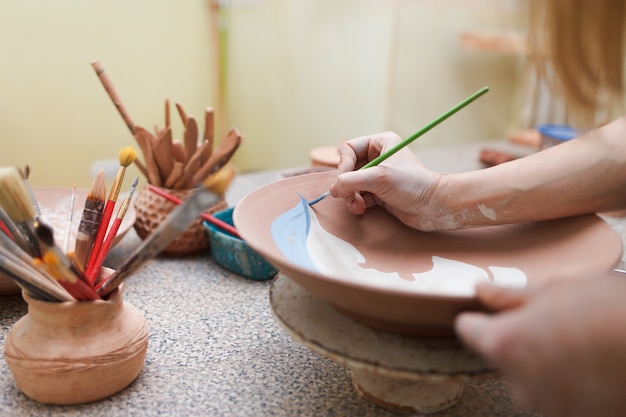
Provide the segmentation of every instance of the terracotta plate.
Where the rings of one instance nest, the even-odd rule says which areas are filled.
[[[608,224],[594,214],[557,220],[478,228],[449,232],[423,233],[407,227],[379,208],[371,209],[363,216],[353,216],[347,210],[342,200],[329,197],[313,207],[321,226],[336,236],[353,244],[367,258],[367,265],[382,271],[392,271],[402,273],[409,271],[427,271],[433,267],[433,256],[457,260],[481,267],[502,265],[521,269],[526,275],[529,284],[558,279],[571,279],[577,277],[598,277],[609,273],[620,261],[622,248],[619,236]],[[460,310],[480,308],[474,296],[456,296],[382,288],[317,273],[294,263],[284,257],[275,244],[270,233],[270,227],[275,218],[299,203],[298,193],[311,200],[327,190],[334,177],[334,172],[303,175],[278,181],[258,189],[244,197],[234,209],[234,222],[244,239],[282,272],[312,293],[324,299],[348,316],[364,324],[394,332],[424,335],[442,335],[451,333],[454,318]]]
[[[44,221],[53,227],[55,232],[55,240],[62,248],[65,238],[65,226],[72,193],[72,188],[66,187],[33,187],[33,191],[40,207]],[[76,189],[76,196],[75,205],[70,236],[70,251],[73,250],[77,230],[81,219],[85,201],[88,193],[88,189]],[[135,221],[136,213],[132,204],[131,204],[120,226],[120,228],[113,244],[117,244],[130,229]],[[6,294],[20,292],[19,288],[11,279],[0,273],[0,294]],[[123,200],[124,196],[123,194],[118,198],[116,206],[113,212],[114,217],[117,211]]]

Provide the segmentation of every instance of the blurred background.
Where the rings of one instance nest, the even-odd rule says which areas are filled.
[[[392,129],[405,138],[481,87],[489,85],[491,92],[411,145],[419,155],[419,149],[461,143],[498,140],[532,122],[525,113],[526,64],[523,53],[515,48],[481,47],[461,41],[466,33],[514,33],[524,26],[523,2],[508,0],[112,0],[101,2],[73,0],[6,0],[0,6],[0,165],[30,166],[30,184],[89,187],[96,165],[105,167],[114,175],[118,168],[117,155],[122,146],[137,145],[89,64],[96,59],[102,64],[136,125],[148,128],[164,124],[164,99],[179,103],[203,125],[203,110],[212,106],[216,112],[216,141],[235,125],[246,139],[233,160],[240,172],[297,167],[308,164],[310,148],[336,145],[348,138]],[[173,108],[172,113],[174,139],[182,138],[183,127]]]

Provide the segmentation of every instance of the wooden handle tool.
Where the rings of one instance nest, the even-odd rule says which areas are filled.
[[[201,182],[214,172],[218,170],[226,164],[240,145],[243,139],[237,128],[233,127],[215,150],[208,161],[200,168],[193,178],[193,183],[197,184]]]
[[[198,128],[197,123],[193,117],[189,116],[187,119],[184,137],[185,154],[186,158],[185,162],[188,163],[197,150],[198,134]]]

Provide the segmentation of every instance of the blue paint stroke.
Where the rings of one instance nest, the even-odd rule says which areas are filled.
[[[299,204],[279,216],[272,222],[271,229],[271,234],[274,241],[283,255],[290,261],[300,266],[314,271],[319,272],[309,255],[307,248],[307,242],[310,226],[310,209],[307,200],[299,194],[300,200]]]

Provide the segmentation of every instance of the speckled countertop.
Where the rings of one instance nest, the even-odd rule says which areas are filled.
[[[317,354],[296,342],[278,325],[272,314],[268,300],[270,282],[250,281],[227,271],[214,264],[209,253],[205,255],[179,259],[160,257],[150,262],[125,284],[124,299],[143,311],[150,327],[149,345],[144,368],[136,381],[123,391],[105,400],[79,406],[45,406],[31,400],[19,391],[3,357],[0,357],[0,416],[313,416],[389,416],[396,415],[367,402],[354,390],[348,369]],[[516,404],[508,395],[504,379],[468,383],[457,405],[435,415],[440,416],[537,416],[537,414]],[[449,172],[479,168],[477,157],[481,144],[420,152],[420,156],[427,166]],[[17,296],[0,296],[0,345],[13,324],[26,313],[26,304]],[[227,198],[231,205],[248,192],[281,176],[278,172],[239,175]],[[140,241],[132,229],[106,262],[112,266]],[[612,223],[624,240],[623,224],[614,218]]]

